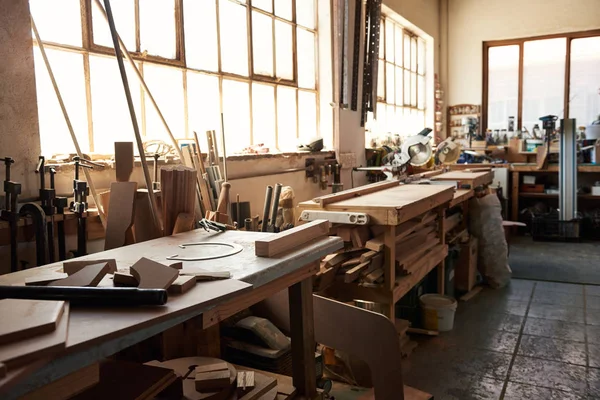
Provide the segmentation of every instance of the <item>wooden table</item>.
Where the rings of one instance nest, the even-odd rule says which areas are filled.
[[[369,288],[352,283],[341,283],[335,282],[332,287],[332,293],[342,294],[354,298],[372,301],[384,304],[386,315],[393,321],[395,317],[394,304],[403,296],[431,270],[438,265],[438,280],[443,284],[445,272],[442,261],[447,254],[440,255],[439,259],[434,260],[416,273],[401,277],[397,281],[395,271],[396,249],[396,226],[416,217],[430,210],[437,209],[440,216],[440,242],[444,244],[444,233],[443,220],[444,210],[453,198],[455,189],[449,185],[403,184],[375,192],[328,204],[323,208],[314,201],[303,202],[299,204],[299,211],[319,209],[326,211],[338,211],[361,212],[368,214],[370,218],[370,224],[384,226],[384,249],[385,259],[384,263],[385,279],[384,287],[378,288]]]
[[[230,231],[218,234],[197,230],[98,253],[80,258],[87,259],[115,258],[119,268],[129,267],[142,256],[164,263],[169,263],[166,257],[180,252],[179,244],[201,242],[218,242],[235,243],[243,247],[243,251],[233,256],[206,261],[184,262],[184,267],[195,266],[211,271],[231,271],[233,279],[199,283],[190,291],[182,295],[170,297],[167,305],[159,307],[106,309],[75,308],[70,311],[69,332],[65,350],[46,364],[35,363],[13,371],[0,383],[0,393],[4,390],[11,392],[1,394],[2,399],[17,398],[28,392],[51,382],[195,317],[202,315],[207,327],[230,315],[289,287],[289,305],[293,323],[291,332],[294,384],[302,395],[312,398],[316,392],[315,374],[311,276],[318,270],[318,263],[322,257],[341,248],[343,243],[339,237],[328,237],[316,240],[298,249],[273,258],[259,258],[255,256],[254,241],[270,234],[264,233]],[[44,271],[62,270],[62,263],[55,263],[40,267],[0,276],[0,284],[21,284],[26,278]],[[21,379],[12,385],[1,386],[17,375]]]

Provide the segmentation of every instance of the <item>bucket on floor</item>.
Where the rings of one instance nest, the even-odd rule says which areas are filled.
[[[449,331],[453,329],[454,318],[457,307],[457,301],[452,297],[436,294],[424,294],[419,299],[422,310],[422,319],[423,327],[428,330]]]

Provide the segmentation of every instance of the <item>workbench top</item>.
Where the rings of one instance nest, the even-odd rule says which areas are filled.
[[[299,204],[300,211],[307,209],[313,210],[359,212],[363,212],[368,214],[373,224],[388,225],[396,225],[406,221],[453,199],[454,188],[449,185],[405,184],[382,190],[376,192],[329,204],[323,208],[317,203],[313,201],[307,201]]]
[[[465,171],[451,171],[446,173],[429,178],[433,181],[457,181],[465,183],[470,183],[472,189],[478,186],[485,185],[492,183],[494,176],[494,171],[481,171],[477,172]]]

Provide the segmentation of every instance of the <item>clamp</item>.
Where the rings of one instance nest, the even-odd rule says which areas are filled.
[[[75,177],[73,181],[73,187],[74,201],[70,203],[69,209],[74,213],[75,213],[78,220],[77,235],[77,250],[73,252],[76,257],[83,256],[87,254],[86,213],[87,209],[88,209],[87,196],[89,196],[89,188],[87,182],[79,179],[79,167],[93,169],[93,166],[101,166],[101,165],[76,156],[73,157],[75,168]]]
[[[48,254],[49,262],[55,262],[54,235],[54,216],[56,212],[55,204],[56,194],[54,186],[54,179],[55,169],[45,165],[45,156],[39,156],[39,161],[35,171],[40,175],[40,185],[39,194],[41,202],[41,207],[46,216],[50,216],[50,220],[46,224],[48,247]],[[45,174],[47,170],[50,172],[50,189],[45,188]]]
[[[7,221],[9,224],[10,231],[11,265],[11,272],[15,272],[19,270],[18,263],[18,250],[17,243],[19,214],[17,211],[17,207],[18,197],[21,193],[21,184],[17,182],[11,181],[10,169],[15,160],[9,157],[2,158],[6,167],[6,172],[4,184],[5,200],[5,209],[0,211],[0,219]]]

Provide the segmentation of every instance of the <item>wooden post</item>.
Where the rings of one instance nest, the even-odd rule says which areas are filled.
[[[511,207],[511,221],[518,221],[519,207],[519,172],[514,171],[512,174],[512,178]]]
[[[387,314],[390,320],[394,321],[395,319],[394,300],[393,291],[394,291],[396,278],[395,277],[396,244],[396,226],[386,226],[384,234],[384,243],[385,259],[384,263],[385,277],[385,289],[390,292],[389,294],[390,302]]]
[[[312,290],[312,278],[309,278],[295,284],[289,288],[289,302],[292,357],[293,385],[298,389],[298,394],[308,399],[313,399],[316,395],[316,380],[315,347]]]
[[[441,245],[446,243],[445,232],[445,217],[447,206],[447,204],[439,207],[438,210],[438,224],[440,241]],[[445,294],[445,259],[440,262],[437,269],[438,289],[438,294]]]

